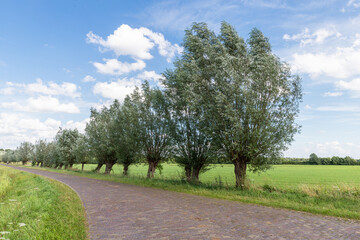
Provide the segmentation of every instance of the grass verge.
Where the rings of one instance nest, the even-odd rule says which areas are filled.
[[[0,166],[0,239],[17,239],[28,240],[26,239],[46,240],[50,239],[57,240],[73,239],[77,240],[88,239],[87,234],[87,226],[84,208],[81,201],[76,193],[67,186],[54,180],[48,179],[32,174]]]

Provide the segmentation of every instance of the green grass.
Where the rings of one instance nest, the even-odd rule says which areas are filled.
[[[329,187],[349,185],[355,187],[360,187],[360,166],[348,166],[302,165],[275,165],[269,170],[260,174],[256,173],[248,172],[248,179],[252,185],[257,185],[261,186],[267,184],[279,188],[297,188],[303,185],[316,186],[320,185]],[[220,181],[226,185],[235,185],[234,166],[231,164],[225,164],[223,165],[212,165],[210,170],[200,175],[200,181],[204,183],[216,183]],[[157,171],[155,178],[162,179],[180,179],[183,175],[183,169],[176,164],[163,164],[164,169],[161,174]],[[147,166],[144,164],[130,166],[129,171],[132,176],[145,177],[147,172]],[[112,174],[116,174],[121,175],[123,170],[122,165],[114,165]],[[85,165],[85,170],[89,171],[95,169],[96,164]],[[74,168],[81,169],[81,165],[74,165]],[[103,167],[100,172],[104,172],[105,167]]]
[[[147,169],[145,165],[131,166],[130,171],[131,177],[121,177],[122,166],[114,166],[114,170],[111,175],[107,175],[85,171],[87,172],[46,169],[47,170],[59,172],[86,177],[137,185],[193,194],[235,201],[258,204],[275,207],[284,208],[320,214],[355,219],[360,219],[360,166],[315,166],[293,165],[283,165],[275,166],[270,170],[265,173],[259,174],[248,173],[248,179],[249,189],[241,191],[233,187],[234,183],[233,165],[213,166],[211,170],[201,175],[202,184],[191,184],[182,180],[182,169],[174,164],[163,164],[163,170],[161,175],[157,171],[155,179],[149,180],[144,177]],[[85,169],[89,170],[93,169],[96,165],[88,165]],[[77,164],[75,167],[80,168]]]
[[[87,226],[84,208],[81,201],[76,193],[67,186],[61,183],[32,174],[0,166],[0,239],[17,239],[26,240],[34,239],[38,240],[87,239]]]

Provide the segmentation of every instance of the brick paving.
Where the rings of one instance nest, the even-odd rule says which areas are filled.
[[[74,189],[79,195],[85,207],[89,225],[91,239],[154,239],[158,240],[173,239],[207,239],[211,240],[228,239],[348,239],[360,239],[360,221],[349,220],[294,211],[241,203],[161,190],[93,179],[33,169],[13,167],[18,169],[55,179],[66,184]]]

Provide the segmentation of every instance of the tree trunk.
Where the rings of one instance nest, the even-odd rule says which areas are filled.
[[[25,165],[26,165],[26,161],[23,161],[22,164]]]
[[[59,169],[61,169],[63,167],[63,163],[60,163],[59,165]]]
[[[39,166],[40,162],[37,162],[36,166]]]
[[[245,159],[243,158],[237,158],[234,160],[234,164],[235,168],[234,170],[236,179],[236,187],[238,188],[245,189],[245,185],[246,173],[247,163]]]
[[[114,164],[112,163],[107,163],[105,164],[106,168],[105,169],[105,173],[103,174],[110,174],[111,171]]]
[[[82,163],[82,167],[81,171],[85,170],[84,169],[84,167],[85,163]]]
[[[191,180],[195,182],[199,182],[199,175],[201,168],[202,167],[193,167],[192,172]]]
[[[147,178],[153,178],[154,176],[157,164],[156,162],[148,162],[149,166],[147,176]]]
[[[71,169],[73,167],[73,163],[72,162],[69,166]]]
[[[93,170],[96,172],[99,172],[103,165],[103,163],[98,163],[97,167]]]
[[[129,165],[127,164],[125,164],[123,170],[123,175],[126,176],[128,175],[128,169]]]
[[[191,181],[191,167],[186,165],[185,167],[185,171],[186,179],[188,182]]]

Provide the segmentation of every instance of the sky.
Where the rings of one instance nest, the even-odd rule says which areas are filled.
[[[181,55],[184,32],[194,22],[204,22],[218,34],[221,22],[226,21],[234,26],[240,36],[247,39],[252,28],[256,27],[268,37],[274,54],[290,65],[293,73],[301,76],[304,95],[297,121],[303,128],[284,154],[285,157],[308,157],[312,152],[322,157],[335,156],[349,156],[360,159],[360,0],[325,0],[309,1],[259,0],[149,1],[121,1],[117,0],[95,1],[66,0],[58,1],[28,0],[0,0],[0,148],[16,148],[23,141],[34,142],[39,139],[52,140],[59,128],[77,128],[83,132],[90,115],[90,108],[108,105],[115,99],[121,100],[146,79],[155,87],[164,70],[173,68],[173,61]]]

